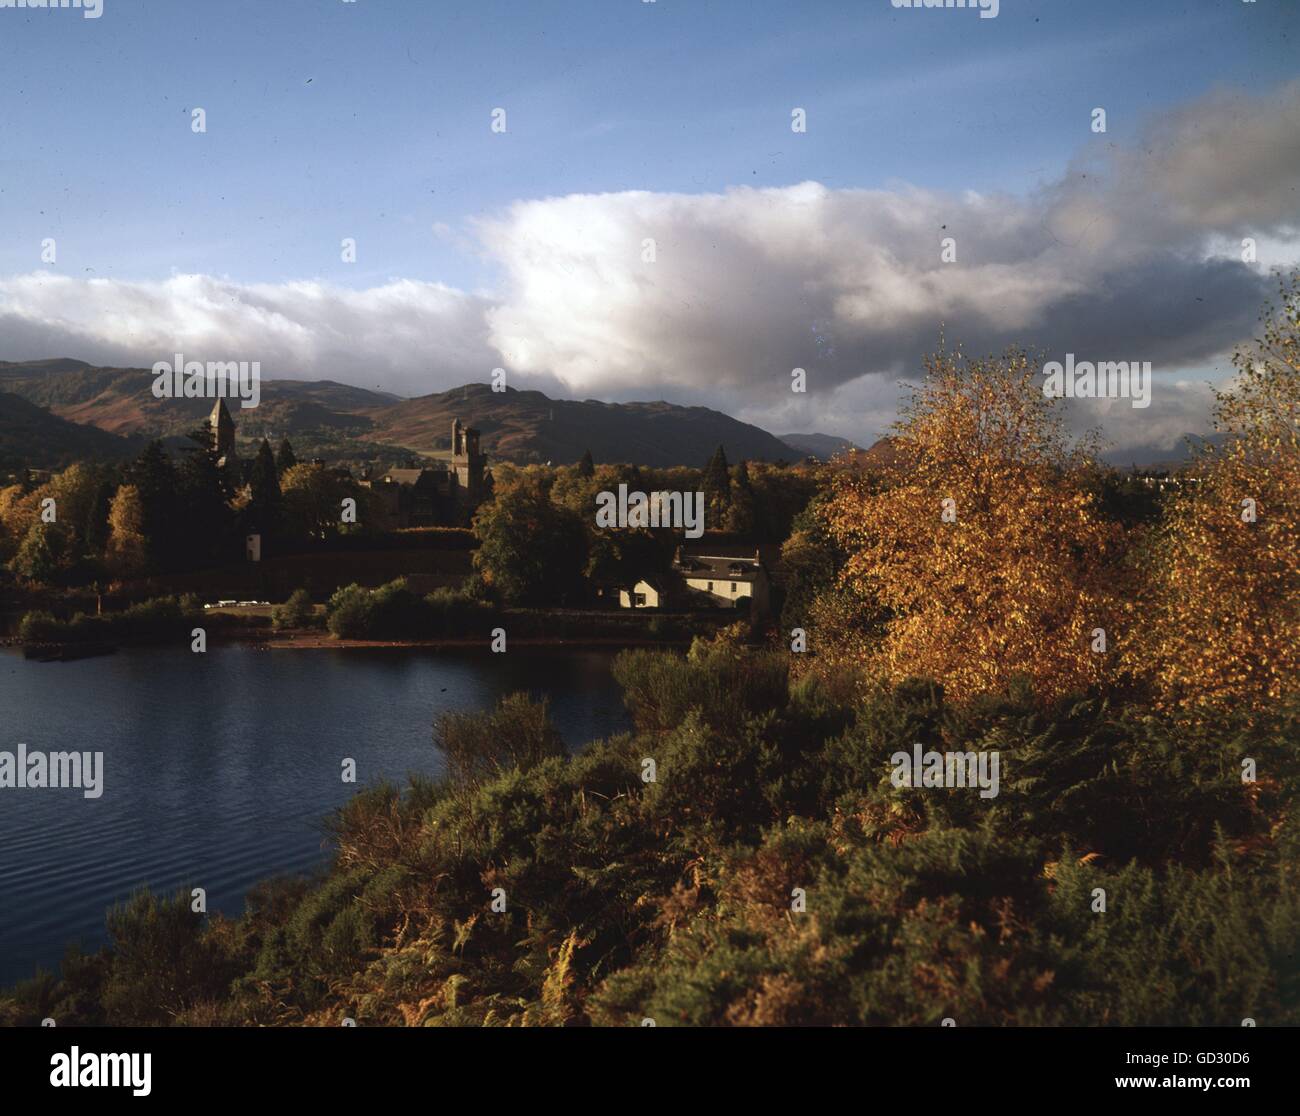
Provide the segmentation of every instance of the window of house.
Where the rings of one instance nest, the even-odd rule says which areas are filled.
[[[730,582],[730,590],[733,595],[737,592],[737,582]]]
[[[646,603],[646,594],[642,593],[636,593],[634,596],[634,603],[636,607],[644,607]]]
[[[714,583],[711,581],[707,581],[707,591],[713,592],[714,587]]]

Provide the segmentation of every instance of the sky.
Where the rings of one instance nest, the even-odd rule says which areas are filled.
[[[940,335],[978,353],[1023,343],[1057,359],[1150,361],[1156,376],[1149,409],[1114,400],[1069,403],[1074,427],[1100,426],[1117,458],[1156,454],[1209,427],[1210,382],[1221,382],[1281,271],[1300,263],[1300,7],[1294,0],[999,1],[994,19],[968,9],[896,9],[891,1],[699,0],[429,3],[424,0],[102,0],[102,13],[8,7],[0,0],[0,64],[7,108],[0,116],[0,360],[62,356],[145,368],[180,351],[190,360],[260,360],[264,377],[328,378],[415,396],[489,378],[501,366],[510,384],[569,398],[658,399],[712,406],[777,432],[821,430],[868,443],[884,431]],[[793,368],[806,369],[806,392],[791,392]]]

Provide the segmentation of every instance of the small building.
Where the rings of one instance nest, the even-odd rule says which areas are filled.
[[[754,620],[767,616],[770,610],[770,581],[768,571],[759,551],[730,544],[706,543],[679,547],[670,572],[639,579],[631,588],[618,587],[619,607],[630,609],[662,609],[687,610],[714,609],[749,609]]]
[[[668,595],[665,585],[660,579],[641,579],[629,590],[623,587],[619,591],[619,603],[621,608],[660,608],[667,607]]]
[[[754,616],[766,616],[770,607],[770,580],[759,550],[746,551],[730,546],[714,544],[696,547],[683,546],[678,549],[673,568],[683,581],[685,592],[684,604],[688,607],[752,608]]]

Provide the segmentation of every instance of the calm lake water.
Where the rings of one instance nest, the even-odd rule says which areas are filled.
[[[71,940],[93,948],[105,942],[104,910],[142,884],[164,892],[182,885],[206,887],[209,910],[238,915],[249,886],[268,875],[309,871],[329,859],[320,820],[368,782],[442,772],[441,757],[432,744],[431,722],[442,711],[490,708],[500,696],[517,689],[550,696],[553,719],[571,750],[630,727],[607,653],[517,650],[504,654],[375,649],[260,650],[226,646],[198,655],[167,649],[135,649],[72,663],[39,663],[0,651],[0,749],[103,751],[104,793],[93,801],[74,789],[0,789],[0,985],[30,976],[37,964],[54,967]],[[342,758],[357,762],[357,785],[340,782]]]

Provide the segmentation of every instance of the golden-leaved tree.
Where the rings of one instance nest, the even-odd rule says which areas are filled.
[[[106,564],[114,577],[124,579],[140,576],[146,571],[148,564],[147,544],[144,534],[144,511],[139,491],[134,485],[123,484],[117,490],[111,501],[109,513],[109,536],[106,551]]]
[[[943,352],[926,360],[927,375],[895,427],[890,451],[876,472],[842,475],[823,513],[829,530],[848,556],[839,578],[860,608],[857,623],[841,615],[833,632],[823,625],[816,639],[832,642],[830,658],[858,663],[869,681],[897,682],[909,676],[936,678],[958,699],[1006,686],[1014,677],[1026,678],[1044,699],[1084,688],[1110,673],[1120,611],[1113,573],[1122,542],[1117,528],[1099,513],[1088,484],[1093,467],[1090,441],[1072,445],[1028,353],[1013,350],[1001,357],[974,360]]]
[[[1280,307],[1265,310],[1262,337],[1236,354],[1237,375],[1227,390],[1216,392],[1215,425],[1227,440],[1203,450],[1184,478],[1147,555],[1147,589],[1141,604],[1140,640],[1131,648],[1134,672],[1150,677],[1162,704],[1185,713],[1208,713],[1227,708],[1264,708],[1300,691],[1300,272],[1283,283]]]

